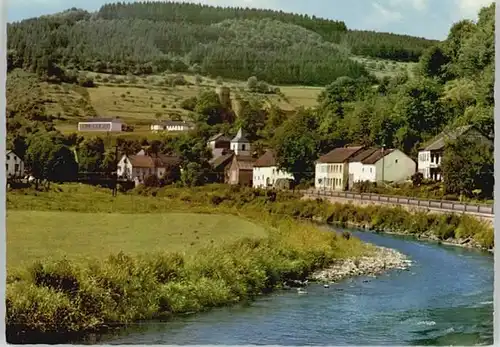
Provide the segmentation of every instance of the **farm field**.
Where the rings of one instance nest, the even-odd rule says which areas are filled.
[[[70,128],[74,129],[78,120],[88,117],[94,114],[100,117],[119,117],[136,127],[136,132],[158,119],[170,119],[174,118],[189,119],[189,111],[182,109],[181,104],[183,100],[197,95],[204,90],[212,90],[221,84],[230,88],[232,97],[239,95],[243,97],[255,96],[263,99],[269,105],[275,105],[287,111],[292,111],[300,107],[316,107],[318,97],[324,87],[296,86],[277,86],[283,95],[250,93],[246,88],[246,81],[203,77],[197,82],[195,75],[189,74],[178,75],[120,76],[89,72],[85,73],[95,80],[96,87],[90,88],[63,84],[57,85],[42,84],[42,89],[46,92],[48,100],[46,106],[49,112],[55,116],[58,127],[63,131]],[[415,63],[404,63],[371,59],[353,56],[352,59],[361,62],[373,73],[378,77],[392,76],[398,73],[407,72],[412,76],[412,70]],[[188,84],[172,86],[168,84],[168,80],[176,77],[182,77]]]
[[[9,210],[7,214],[7,264],[9,268],[32,263],[37,260],[58,259],[65,256],[69,259],[103,258],[121,251],[127,254],[140,254],[158,251],[170,251],[191,252],[211,244],[230,243],[245,237],[258,238],[266,237],[267,233],[264,228],[242,218],[230,215],[185,213],[124,214],[116,213],[94,213]]]
[[[90,72],[80,72],[94,79],[95,87],[86,87],[70,84],[50,84],[46,82],[38,82],[40,93],[39,99],[43,104],[48,114],[52,117],[57,129],[66,134],[77,131],[77,121],[96,116],[108,118],[119,117],[134,128],[133,132],[114,135],[132,138],[145,137],[150,138],[155,137],[149,130],[150,124],[156,120],[179,119],[190,120],[190,112],[181,108],[182,102],[188,98],[199,95],[203,90],[213,90],[220,85],[229,86],[233,99],[236,95],[246,98],[261,98],[267,106],[275,105],[286,111],[292,111],[301,107],[316,107],[319,94],[324,90],[322,86],[315,87],[295,85],[289,86],[278,86],[282,95],[252,93],[248,91],[246,81],[198,76],[191,74],[171,74],[140,76],[121,76]],[[394,75],[405,71],[412,75],[413,63],[403,63],[353,56],[352,59],[362,62],[370,71],[379,77]],[[23,79],[35,77],[24,72],[16,76],[18,83],[23,83]],[[174,85],[170,82],[176,79],[184,79],[184,85]],[[18,93],[24,93],[28,87],[24,88],[20,84]],[[83,136],[94,136],[96,133],[90,133]]]

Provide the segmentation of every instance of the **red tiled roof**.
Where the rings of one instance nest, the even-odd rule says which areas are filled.
[[[180,158],[175,156],[170,156],[162,154],[152,156],[146,155],[132,155],[128,156],[128,158],[133,167],[146,168],[164,168],[170,165],[180,165]]]
[[[318,159],[318,163],[342,163],[362,151],[364,147],[360,146],[356,147],[344,147],[336,148],[326,154],[322,156]]]
[[[272,150],[267,150],[264,154],[257,159],[254,164],[254,167],[268,167],[277,166],[276,161],[274,153]]]

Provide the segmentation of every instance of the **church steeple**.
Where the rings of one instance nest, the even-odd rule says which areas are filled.
[[[235,137],[231,140],[231,148],[237,156],[238,155],[251,155],[251,146],[250,142],[246,137],[245,133],[243,132],[242,128],[240,128],[237,133]]]

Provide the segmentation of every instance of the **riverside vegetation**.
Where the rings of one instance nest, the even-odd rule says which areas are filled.
[[[353,238],[347,238],[319,230],[313,224],[267,213],[259,209],[245,210],[227,206],[216,207],[212,201],[217,201],[217,192],[252,197],[253,193],[238,193],[216,187],[199,190],[173,189],[170,196],[143,196],[134,194],[120,195],[114,200],[106,190],[84,186],[64,185],[47,192],[17,191],[8,193],[8,212],[31,214],[35,210],[55,211],[76,221],[75,211],[85,217],[85,212],[121,213],[125,217],[132,214],[147,214],[151,216],[174,211],[220,214],[235,213],[241,217],[259,221],[266,231],[264,236],[261,232],[229,242],[218,241],[199,246],[189,242],[196,230],[181,229],[188,244],[186,251],[169,251],[169,245],[162,251],[145,253],[144,249],[154,249],[154,240],[142,245],[142,252],[105,254],[86,260],[84,248],[80,258],[68,254],[67,258],[48,260],[42,258],[30,266],[9,267],[7,286],[7,332],[9,342],[61,342],[80,339],[88,333],[145,319],[164,319],[174,314],[190,313],[252,299],[256,296],[270,291],[286,280],[304,279],[313,270],[326,267],[336,259],[373,254],[376,249]],[[122,238],[133,237],[149,224],[132,225],[131,230],[117,236],[114,245],[119,250]],[[8,230],[8,253],[12,243],[25,241],[14,223]],[[237,236],[242,230],[236,228],[230,231],[214,230],[212,239],[217,240],[217,234]],[[56,251],[51,245],[31,244],[35,247],[45,247],[48,254]],[[194,201],[197,194],[201,194],[208,199]],[[65,229],[71,234],[73,228],[66,223]],[[31,228],[45,228],[43,224],[34,224]],[[114,240],[108,240],[110,249]],[[163,236],[159,229],[156,237]],[[89,244],[95,244],[95,240],[89,240]],[[80,235],[83,245],[85,236]]]
[[[90,213],[154,214],[178,212],[222,214],[231,214],[255,221],[266,228],[267,236],[248,237],[228,243],[214,243],[181,252],[165,252],[104,254],[93,259],[70,259],[40,260],[29,266],[21,268],[9,267],[7,286],[7,329],[9,341],[49,341],[81,338],[87,333],[144,319],[164,319],[174,314],[190,313],[251,299],[278,287],[286,280],[302,280],[310,276],[320,279],[338,278],[339,273],[349,271],[348,275],[366,272],[379,272],[384,266],[384,261],[377,263],[382,266],[351,268],[349,264],[377,255],[377,248],[362,243],[347,232],[341,235],[321,230],[311,222],[316,221],[345,224],[352,222],[378,229],[404,230],[413,235],[434,235],[441,239],[472,237],[482,248],[493,247],[493,232],[491,228],[468,216],[438,215],[423,213],[413,214],[400,208],[361,207],[304,200],[292,193],[255,190],[247,188],[212,185],[195,188],[139,188],[113,199],[107,190],[79,185],[52,186],[50,191],[19,190],[7,193],[8,212],[55,211],[63,214],[71,212]],[[397,255],[388,258],[386,250],[380,255],[388,261],[388,266],[404,267],[406,259]],[[9,236],[16,232],[15,227],[8,230],[7,242],[18,236]],[[348,260],[347,266],[338,266],[338,260]],[[316,272],[326,268],[333,269],[323,274]],[[144,248],[151,249],[152,244],[143,244]],[[132,233],[142,232],[132,227]]]

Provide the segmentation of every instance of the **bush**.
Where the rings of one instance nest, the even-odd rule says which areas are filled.
[[[155,175],[148,175],[144,180],[144,186],[147,187],[160,187],[160,182],[159,178]]]
[[[181,108],[190,111],[194,111],[195,108],[197,103],[197,98],[194,96],[183,100],[180,105]]]

